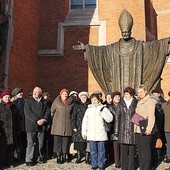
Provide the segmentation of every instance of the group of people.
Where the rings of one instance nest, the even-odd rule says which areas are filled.
[[[0,153],[0,170],[7,166],[14,165],[17,159],[24,159],[27,166],[33,166],[38,163],[43,164],[48,154],[49,158],[56,157],[56,163],[61,164],[71,161],[70,146],[72,142],[76,151],[76,159],[75,163],[81,163],[85,156],[85,163],[91,164],[91,169],[105,170],[107,163],[115,163],[115,168],[125,170],[134,170],[139,166],[141,170],[150,170],[152,166],[158,165],[161,158],[166,155],[165,162],[170,163],[170,127],[168,122],[170,111],[170,100],[166,101],[162,99],[158,90],[152,91],[152,95],[148,94],[147,88],[142,85],[138,87],[137,94],[131,86],[124,89],[122,95],[119,91],[109,92],[105,95],[105,101],[102,100],[102,92],[96,91],[89,96],[86,91],[82,91],[78,94],[75,90],[70,92],[66,89],[62,89],[56,98],[52,103],[47,92],[43,92],[40,87],[35,87],[27,99],[23,99],[23,89],[19,88],[15,88],[12,93],[8,90],[4,90],[0,96],[1,100],[0,105]],[[145,132],[141,134],[141,127],[131,120],[136,113],[147,120],[147,126]],[[156,140],[160,138],[163,143],[161,149],[155,148]],[[104,121],[111,125],[111,129],[106,132]],[[167,94],[170,96],[170,92]]]

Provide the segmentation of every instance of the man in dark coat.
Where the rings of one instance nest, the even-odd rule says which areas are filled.
[[[43,163],[43,150],[44,134],[45,126],[49,119],[50,115],[50,110],[49,106],[47,102],[42,96],[42,92],[41,88],[37,87],[35,87],[33,91],[32,97],[29,97],[25,102],[24,110],[25,116],[25,127],[27,134],[27,140],[26,159],[25,157],[26,165],[29,166],[33,166],[36,162],[39,163]]]
[[[17,87],[13,89],[12,94],[12,99],[13,103],[17,108],[19,112],[19,127],[20,133],[18,135],[20,139],[19,147],[20,147],[21,152],[19,157],[18,158],[18,159],[23,161],[25,156],[26,148],[27,144],[26,137],[25,126],[25,122],[24,107],[25,101],[23,97],[23,90],[24,89],[20,88]]]

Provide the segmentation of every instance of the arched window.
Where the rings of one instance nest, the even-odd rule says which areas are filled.
[[[92,8],[96,8],[96,0],[71,0],[71,9],[79,9]]]

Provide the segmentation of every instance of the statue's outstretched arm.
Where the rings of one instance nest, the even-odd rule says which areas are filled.
[[[74,50],[79,51],[85,51],[86,49],[85,45],[81,42],[79,41],[77,42],[81,45],[74,45],[73,48]]]

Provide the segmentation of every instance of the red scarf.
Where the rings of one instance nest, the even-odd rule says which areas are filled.
[[[6,105],[6,106],[11,107],[12,106],[12,102],[6,102],[8,103],[4,102]]]
[[[67,99],[63,100],[61,99],[62,102],[65,106],[67,104],[68,100]]]

